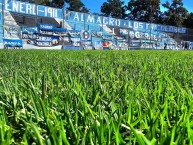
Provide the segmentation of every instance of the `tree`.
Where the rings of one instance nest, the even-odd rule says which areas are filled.
[[[101,7],[101,12],[102,12],[104,16],[110,16],[116,18],[124,18],[125,16],[124,2],[120,0],[108,0],[106,3],[105,1]]]
[[[128,2],[127,9],[129,12],[127,17],[130,19],[135,20],[143,21],[148,22],[156,22],[154,23],[158,22],[161,14],[160,7],[160,0],[130,0],[132,1]]]
[[[48,0],[29,0],[30,3],[34,3],[40,5],[45,5],[50,1]],[[25,0],[21,0],[19,1],[23,1]]]
[[[186,8],[183,7],[183,3],[182,0],[173,0],[171,4],[168,1],[165,3],[161,5],[167,9],[167,11],[163,14],[165,15],[165,19],[164,20],[165,24],[176,26],[181,26],[184,22],[185,18],[187,17],[188,11],[187,12]]]
[[[88,10],[83,3],[82,4],[81,0],[66,0],[66,1],[69,5],[69,7],[67,9],[71,11],[75,11],[79,12],[88,13],[89,12],[89,8]]]
[[[63,8],[65,4],[66,0],[52,0],[52,2],[50,2],[50,6],[58,8]]]
[[[188,14],[187,19],[185,19],[184,23],[185,27],[190,28],[192,28],[193,30],[193,13],[192,12]]]

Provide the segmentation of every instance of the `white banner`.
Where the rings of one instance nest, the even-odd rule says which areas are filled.
[[[5,38],[20,39],[21,37],[21,28],[18,26],[4,26],[4,38]]]

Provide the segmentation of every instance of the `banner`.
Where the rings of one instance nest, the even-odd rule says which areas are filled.
[[[103,37],[102,38],[106,40],[112,40],[113,38],[113,36],[111,35],[103,35]]]
[[[62,49],[67,50],[83,50],[83,47],[81,46],[76,46],[68,45],[64,45],[63,44]]]
[[[57,36],[39,36],[38,39],[35,40],[35,44],[38,46],[45,47],[49,47],[59,45],[59,37]]]
[[[97,40],[93,39],[95,40],[93,40],[92,38],[92,46],[95,48],[93,49],[100,50],[103,48],[103,44],[102,39],[100,40],[95,39]]]
[[[3,43],[5,48],[15,48],[13,47],[19,48],[23,47],[23,45],[22,40],[18,39],[3,39]]]
[[[81,38],[76,38],[72,37],[70,38],[72,46],[81,46]]]
[[[65,28],[57,28],[52,24],[44,24],[40,23],[38,26],[39,32],[40,34],[51,35],[62,36],[66,36],[67,34],[67,29]]]
[[[39,23],[38,26],[39,31],[40,30],[49,31],[53,31],[55,26],[52,24],[47,24]]]
[[[20,13],[32,15],[36,15],[36,5],[31,3],[20,1],[12,0],[14,1],[10,0],[5,0],[4,9],[6,11],[8,11]],[[63,17],[62,9],[58,9],[50,7],[39,5],[37,5],[37,14],[38,16],[49,17],[55,18],[62,19]]]
[[[103,37],[103,32],[92,31],[92,35],[91,33],[92,37],[96,37],[101,38]]]
[[[66,11],[65,19],[74,22],[83,22],[91,24],[102,25],[112,26],[117,27],[127,28],[142,31],[149,30],[153,30],[165,32],[182,33],[186,33],[186,28],[182,27],[178,27],[165,25],[155,24],[153,23],[141,22],[130,20],[118,19],[110,17],[105,17],[97,15],[81,13],[79,12],[70,11]]]
[[[77,30],[68,30],[69,38],[72,46],[81,46],[81,35],[80,37],[81,32]]]
[[[103,47],[111,47],[112,43],[109,41],[107,41],[103,43]]]
[[[117,45],[120,51],[121,50],[128,50],[128,46],[129,47],[127,43],[125,42],[118,42]]]
[[[29,34],[37,34],[38,32],[38,28],[36,27],[34,27],[22,26],[22,33]]]
[[[147,32],[143,32],[130,30],[129,29],[128,34],[129,38],[132,39],[140,39],[151,40],[149,39],[153,40],[157,40],[156,41],[160,38],[164,38],[165,37],[161,37],[160,34],[156,33],[153,31],[151,33]]]
[[[85,51],[86,50],[92,50],[94,48],[92,46],[92,42],[90,41],[83,41],[82,39],[82,45]]]
[[[22,26],[22,39],[37,39],[38,37],[38,32],[39,34],[38,29],[37,27],[32,27]]]
[[[4,37],[7,38],[11,38],[20,39],[21,37],[21,28],[18,26],[4,26]]]
[[[68,35],[69,33],[70,37],[76,37],[74,38],[79,37],[80,39],[80,34],[81,32],[77,30],[68,30]]]
[[[67,29],[65,28],[54,28],[53,31],[53,35],[58,36],[67,36]]]

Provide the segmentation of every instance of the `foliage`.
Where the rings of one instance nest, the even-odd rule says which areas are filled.
[[[193,87],[193,56],[192,52],[164,51],[76,51],[16,50],[0,50],[0,144],[37,144],[41,145],[76,144],[141,144],[146,144],[150,145],[157,144],[163,145],[168,144],[192,144],[193,140],[193,101],[192,97]]]
[[[183,7],[183,3],[182,0],[173,0],[171,4],[167,1],[167,2],[163,4],[163,8],[164,7],[167,9],[169,9],[164,13],[165,17],[165,24],[176,26],[181,26],[184,22],[184,21],[187,16],[188,10],[187,12],[186,8]]]
[[[110,16],[116,18],[124,18],[125,16],[124,2],[120,0],[108,0],[106,3],[105,1],[101,7],[101,11],[104,15],[105,16]]]
[[[62,8],[66,5],[64,4],[67,3],[67,0],[54,0],[52,1],[48,4],[47,5],[51,6],[51,7]]]
[[[87,13],[89,12],[89,9],[86,8],[84,4],[83,4],[81,0],[50,0],[52,1],[48,0],[30,0],[29,2],[38,4],[43,5],[44,5],[57,8],[62,8],[68,6],[67,8],[68,10],[80,12]],[[18,1],[22,1],[24,0],[20,0]]]
[[[160,11],[160,0],[133,0],[129,1],[129,2],[127,6],[127,10],[129,11],[128,18],[133,19],[131,20],[136,20],[148,22],[158,22],[160,17],[161,12]]]
[[[82,0],[67,0],[67,2],[69,5],[69,7],[67,9],[71,11],[75,11],[79,12],[88,13],[89,11],[81,1]]]
[[[187,28],[192,28],[193,30],[193,13],[189,13],[187,17],[187,19],[185,19],[184,24]]]

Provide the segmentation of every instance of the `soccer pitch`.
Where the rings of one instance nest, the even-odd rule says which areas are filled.
[[[0,50],[0,144],[37,144],[41,145],[78,144],[94,145],[99,144],[146,144],[150,145],[157,144],[165,145],[168,144],[192,144],[193,142],[193,83],[193,52],[189,51],[153,51],[149,50],[131,51],[72,51],[50,50]]]

